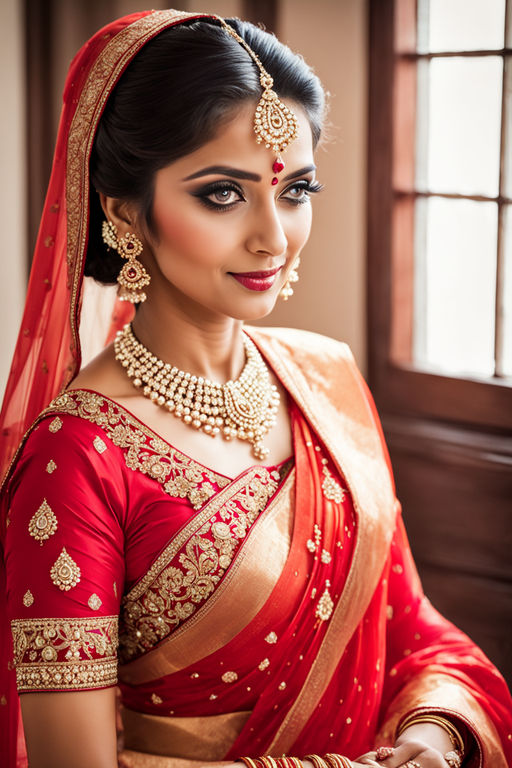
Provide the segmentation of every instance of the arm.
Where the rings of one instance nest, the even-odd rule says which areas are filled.
[[[29,693],[21,695],[21,706],[30,768],[113,768],[117,768],[116,711],[115,688],[75,692],[43,693]]]
[[[116,764],[115,692],[117,665],[117,624],[124,579],[123,535],[117,507],[124,509],[123,488],[113,447],[94,446],[97,429],[74,417],[63,417],[58,429],[49,429],[52,419],[43,420],[27,441],[8,490],[9,520],[5,542],[6,590],[17,682],[31,768],[80,768],[84,767],[113,768]],[[14,698],[9,707],[17,711],[18,703]]]

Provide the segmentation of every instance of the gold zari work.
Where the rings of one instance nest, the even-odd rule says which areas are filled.
[[[54,460],[50,460],[47,464],[46,469],[47,474],[51,474],[57,469],[57,465]]]
[[[51,569],[50,574],[53,583],[64,591],[68,591],[79,583],[81,574],[80,569],[75,562],[67,552],[64,547],[61,553],[55,562]]]
[[[107,446],[103,440],[98,436],[97,435],[94,439],[93,443],[94,447],[99,454],[101,454],[107,450]]]
[[[98,595],[96,593],[92,593],[88,600],[88,606],[93,610],[99,610],[102,604],[102,602]]]
[[[23,605],[26,607],[30,607],[34,602],[34,597],[31,591],[27,590],[23,597]]]
[[[327,579],[324,591],[318,602],[315,613],[315,616],[321,621],[325,621],[329,620],[331,616],[333,611],[334,605],[333,601],[329,592],[330,583]]]
[[[49,431],[53,433],[55,433],[61,429],[62,425],[62,421],[59,417],[55,417],[57,418],[53,419],[49,426]]]
[[[94,393],[77,390],[60,396],[51,403],[46,412],[57,410],[83,418],[101,427],[106,433],[114,445],[123,450],[126,464],[130,469],[140,471],[161,483],[164,491],[173,497],[187,498],[195,509],[199,509],[216,492],[211,483],[223,488],[230,483],[229,479],[208,470],[173,448],[113,402]]]
[[[15,620],[11,622],[18,690],[23,691],[37,690],[97,688],[117,684],[117,616],[108,617],[57,619],[37,619]]]
[[[226,570],[230,565],[241,542],[247,535],[251,526],[267,505],[278,486],[279,473],[258,467],[239,480],[239,487],[230,498],[217,504],[214,500],[205,508],[203,516],[197,515],[195,532],[185,531],[184,535],[178,535],[140,583],[125,598],[122,605],[122,628],[120,640],[120,658],[126,662],[157,644],[162,639],[197,610],[215,590]]]
[[[56,532],[58,524],[56,517],[45,498],[40,506],[29,522],[29,534],[43,545],[43,541],[47,540]]]
[[[343,503],[345,496],[345,491],[336,481],[324,463],[323,469],[324,479],[322,483],[322,490],[324,497],[328,500],[334,501],[336,503]]]

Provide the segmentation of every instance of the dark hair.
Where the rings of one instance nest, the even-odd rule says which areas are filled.
[[[258,69],[248,53],[213,20],[198,20],[166,29],[145,45],[129,65],[110,96],[99,124],[90,160],[91,185],[89,241],[84,273],[107,285],[114,282],[124,262],[116,251],[106,249],[101,237],[101,223],[104,218],[97,192],[136,203],[148,230],[152,233],[153,180],[157,171],[212,139],[218,129],[244,101],[260,99],[261,91]],[[324,93],[319,80],[299,54],[295,54],[272,35],[250,23],[234,19],[226,20],[250,46],[274,80],[274,88],[281,98],[288,98],[301,105],[309,118],[315,146],[320,138],[324,107]]]

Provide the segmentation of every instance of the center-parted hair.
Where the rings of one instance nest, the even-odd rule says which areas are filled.
[[[99,124],[90,160],[91,182],[90,236],[84,273],[103,283],[114,283],[124,261],[115,251],[108,251],[101,238],[101,223],[104,218],[97,193],[136,203],[148,231],[154,234],[152,213],[155,173],[213,139],[220,127],[231,119],[244,102],[260,100],[262,90],[257,68],[247,51],[211,19],[188,22],[166,29],[145,45],[128,66],[110,96]],[[274,88],[280,97],[294,101],[303,108],[309,119],[315,147],[320,137],[324,113],[324,94],[320,81],[300,55],[294,53],[274,36],[250,23],[234,19],[225,19],[257,54],[274,81]]]

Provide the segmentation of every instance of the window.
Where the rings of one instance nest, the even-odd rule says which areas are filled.
[[[512,427],[512,47],[512,3],[507,0],[398,0],[371,4],[371,60],[369,218],[369,268],[370,378],[378,399],[387,407],[452,420]]]

